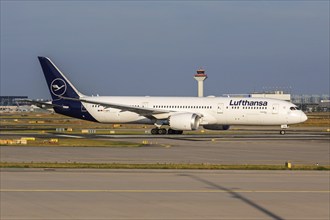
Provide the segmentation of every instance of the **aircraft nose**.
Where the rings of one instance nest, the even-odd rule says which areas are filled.
[[[308,118],[304,112],[301,112],[301,122],[303,122],[307,120]]]

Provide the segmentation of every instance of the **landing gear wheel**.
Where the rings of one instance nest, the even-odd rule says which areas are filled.
[[[159,133],[159,129],[158,128],[154,128],[152,129],[151,130],[151,134],[155,135]]]
[[[285,135],[286,133],[286,131],[285,130],[281,130],[280,133],[281,135]]]
[[[167,132],[168,131],[164,128],[158,130],[158,134],[163,135],[165,135]]]

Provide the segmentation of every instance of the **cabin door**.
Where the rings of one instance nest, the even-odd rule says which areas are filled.
[[[279,104],[273,104],[272,109],[272,113],[274,114],[278,114],[279,108]]]

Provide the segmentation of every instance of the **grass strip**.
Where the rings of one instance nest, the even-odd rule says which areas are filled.
[[[43,162],[37,163],[31,162],[27,163],[1,162],[0,163],[0,168],[51,168],[58,169],[56,168],[77,169],[139,169],[176,169],[181,170],[185,169],[200,170],[310,170],[326,170],[326,171],[330,170],[330,166],[303,165],[295,165],[290,169],[282,165],[231,165],[209,164],[152,164],[133,164],[111,163],[54,163]]]

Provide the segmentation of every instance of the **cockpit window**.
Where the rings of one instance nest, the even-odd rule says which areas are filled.
[[[290,110],[301,110],[297,107],[292,107],[294,106],[290,107]]]

